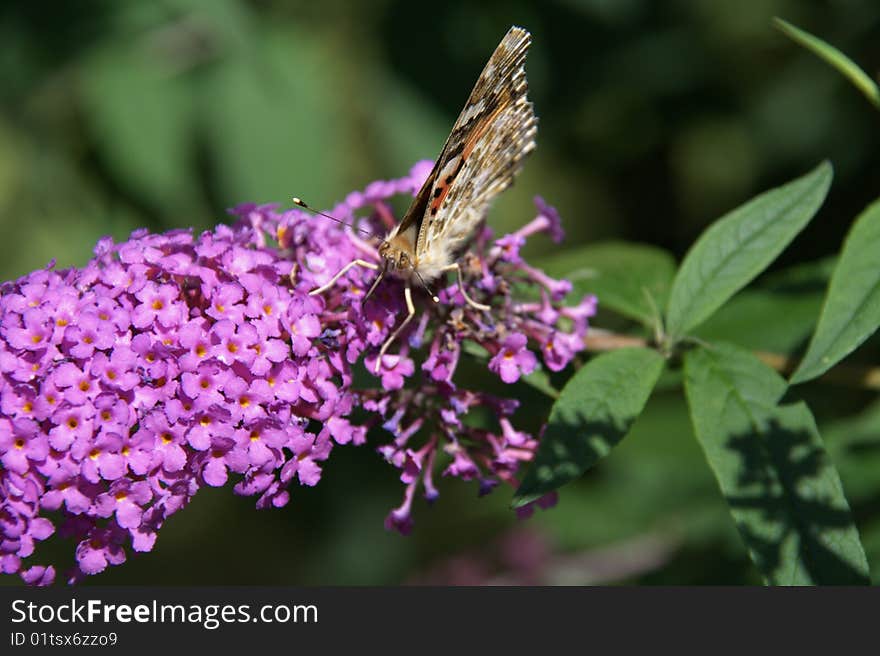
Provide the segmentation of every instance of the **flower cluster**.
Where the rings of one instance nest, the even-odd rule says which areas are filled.
[[[412,505],[419,486],[430,503],[439,496],[433,477],[441,454],[448,462],[441,474],[478,481],[481,495],[503,482],[516,486],[516,473],[521,463],[531,460],[538,443],[534,437],[516,429],[511,420],[519,402],[460,386],[453,378],[466,343],[487,356],[488,368],[508,384],[533,373],[539,364],[536,348],[547,370],[560,372],[583,348],[589,318],[596,313],[596,297],[588,296],[572,307],[561,304],[572,289],[568,280],[555,280],[525,262],[519,252],[529,236],[545,232],[557,243],[564,238],[557,210],[536,197],[537,216],[520,230],[493,241],[491,230],[484,226],[461,261],[468,296],[492,309],[484,312],[467,303],[455,278],[437,292],[439,303],[433,304],[425,290],[418,290],[421,316],[399,336],[397,351],[377,362],[376,350],[406,313],[402,281],[390,279],[380,287],[375,297],[364,303],[364,295],[376,273],[356,266],[322,296],[325,324],[351,364],[366,351],[365,364],[370,372],[378,370],[382,387],[357,391],[359,405],[373,414],[361,424],[369,428],[380,426],[391,437],[378,451],[399,470],[405,489],[403,503],[386,517],[386,527],[406,534],[412,529]],[[273,217],[265,217],[265,224],[277,226],[281,244],[292,250],[294,261],[304,264],[297,287],[305,291],[325,283],[353,258],[340,247],[341,232],[330,230],[315,234],[296,214],[285,214],[276,225]],[[376,183],[334,208],[336,218],[357,223],[357,210],[368,205],[373,209],[372,222],[361,223],[374,232],[395,225],[390,209],[384,201],[401,188],[401,182]],[[498,420],[495,427],[475,427],[462,420],[474,408],[485,408]],[[378,262],[375,246],[361,242],[350,230],[344,236],[359,249],[359,257]],[[429,161],[413,168],[410,181],[416,183],[430,171]],[[555,502],[554,494],[536,502],[543,508]],[[418,377],[417,384],[406,386],[406,380]],[[533,509],[527,505],[519,514],[528,515]],[[532,298],[527,303],[517,299],[524,294]],[[422,351],[418,359],[412,357],[415,350]]]
[[[571,308],[559,305],[570,286],[528,266],[518,254],[526,237],[540,230],[561,237],[556,211],[538,201],[538,217],[524,228],[493,243],[486,229],[479,235],[463,267],[470,294],[493,310],[481,313],[465,303],[455,284],[439,291],[440,304],[422,303],[423,313],[378,365],[381,388],[353,389],[353,377],[361,361],[372,375],[379,346],[389,337],[404,309],[400,282],[389,279],[369,302],[362,301],[375,273],[356,266],[324,295],[308,294],[354,258],[377,259],[376,248],[335,223],[295,210],[280,212],[272,206],[235,207],[236,224],[198,235],[182,230],[157,235],[138,230],[120,245],[103,238],[86,268],[57,271],[51,267],[2,286],[0,326],[0,568],[34,584],[52,583],[55,567],[31,562],[38,542],[57,532],[76,540],[75,564],[67,577],[71,582],[125,561],[126,548],[149,552],[165,519],[182,508],[202,486],[223,486],[233,475],[235,493],[258,496],[257,507],[286,505],[291,482],[314,486],[334,444],[364,444],[372,427],[380,435],[380,452],[399,469],[406,488],[403,505],[391,512],[385,524],[405,532],[411,525],[411,506],[418,484],[430,500],[438,497],[432,476],[442,457],[449,461],[442,473],[479,481],[484,492],[500,481],[513,482],[518,465],[532,457],[537,440],[515,429],[511,417],[517,402],[458,386],[452,379],[466,339],[487,352],[488,368],[509,383],[533,371],[539,361],[528,345],[536,346],[547,368],[561,370],[580,349],[595,302],[591,297]],[[419,162],[406,178],[370,184],[333,210],[338,218],[376,228],[394,220],[386,200],[397,193],[414,194],[431,166]],[[478,428],[462,423],[463,416],[478,405],[492,409],[498,427]],[[513,300],[511,289],[530,284],[540,291],[528,304]],[[405,387],[418,371],[420,385]],[[418,367],[413,351],[425,350]]]

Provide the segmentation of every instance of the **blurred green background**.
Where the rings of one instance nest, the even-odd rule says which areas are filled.
[[[880,122],[863,98],[832,70],[772,29],[770,17],[779,15],[827,39],[874,74],[880,64],[880,4],[875,1],[715,0],[570,0],[424,4],[391,0],[358,3],[219,0],[114,1],[82,0],[68,3],[6,2],[0,10],[0,266],[3,280],[18,277],[56,258],[59,266],[84,265],[100,235],[124,239],[132,229],[208,228],[225,219],[225,208],[243,202],[287,202],[292,194],[326,207],[374,179],[401,176],[416,159],[435,157],[486,59],[511,23],[527,27],[535,40],[526,66],[539,123],[538,151],[489,217],[498,230],[514,229],[533,216],[531,196],[541,194],[562,213],[570,245],[609,239],[649,242],[681,256],[706,224],[758,192],[802,174],[828,156],[837,171],[828,201],[818,217],[776,266],[780,269],[835,253],[853,217],[880,192]],[[478,501],[475,485],[445,484],[435,508],[416,503],[416,531],[408,539],[385,531],[381,521],[403,492],[392,468],[370,449],[337,448],[316,489],[295,489],[288,508],[257,512],[252,499],[235,497],[229,488],[204,490],[162,530],[156,549],[89,581],[93,583],[388,584],[405,582],[688,583],[752,583],[758,581],[692,433],[674,379],[668,393],[657,395],[624,443],[583,480],[562,490],[560,506],[519,523],[507,508],[512,491],[503,488]],[[880,561],[880,449],[880,414],[867,393],[822,389],[815,409],[859,521],[869,557]],[[523,385],[511,389],[528,408],[519,421],[543,414],[547,402]],[[533,239],[531,255],[539,258],[550,243]],[[55,547],[69,560],[71,547]]]

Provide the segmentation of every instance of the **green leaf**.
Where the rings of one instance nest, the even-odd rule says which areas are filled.
[[[601,461],[597,467],[561,490],[563,500],[552,511],[541,515],[542,527],[550,531],[558,548],[568,551],[584,550],[585,545],[608,545],[611,549],[623,548],[632,541],[671,542],[675,554],[684,546],[692,562],[716,563],[721,550],[724,560],[748,558],[711,471],[706,465],[702,449],[693,437],[683,393],[661,393],[656,386],[650,398],[625,438],[614,449],[612,456]],[[654,561],[663,580],[675,580],[676,574],[660,563],[669,563],[665,557]],[[691,571],[686,576],[687,581],[698,582],[700,575]],[[756,573],[748,572],[749,580],[761,582]],[[690,569],[702,571],[698,564]]]
[[[805,356],[791,378],[791,383],[801,383],[819,376],[854,350],[876,331],[880,323],[880,229],[880,199],[868,207],[858,218],[847,236],[840,259],[831,279],[826,299],[820,315],[818,324]]]
[[[137,43],[115,43],[95,50],[82,61],[79,68],[84,112],[88,128],[92,132],[100,155],[106,162],[108,170],[118,176],[118,182],[150,204],[180,209],[191,202],[196,187],[194,147],[192,136],[194,99],[190,81],[185,74],[174,70],[174,61],[156,55]]]
[[[575,249],[569,249],[538,262],[539,266],[552,276],[567,279],[572,282],[575,295],[596,294],[603,309],[609,309],[650,326],[658,319],[657,314],[666,302],[671,282],[675,272],[675,261],[671,254],[661,249],[643,244],[619,242],[606,242]]]
[[[812,52],[834,68],[852,83],[876,108],[880,109],[880,87],[859,66],[843,53],[823,40],[779,18],[773,18],[774,26],[794,41]]]
[[[822,204],[832,179],[832,166],[826,161],[806,175],[778,188],[765,192],[719,219],[705,231],[686,255],[673,283],[667,310],[667,330],[672,339],[678,339],[708,318],[734,294],[746,285],[769,265],[807,224]]]
[[[339,87],[330,50],[325,42],[296,29],[280,27],[265,31],[253,48],[232,49],[203,76],[205,104],[202,111],[202,127],[215,168],[216,186],[222,203],[232,205],[247,200],[288,203],[291,195],[302,195],[319,207],[332,201],[343,187],[342,177],[350,160],[346,155],[346,116],[341,113]]]
[[[789,268],[769,275],[756,285],[740,292],[714,314],[695,331],[696,336],[708,342],[729,341],[751,350],[763,350],[790,356],[801,355],[813,330],[836,259],[828,258]]]
[[[871,504],[880,494],[880,417],[880,402],[874,402],[858,414],[847,416],[823,427],[823,434],[830,453],[839,470],[849,498],[854,504],[864,503]]]
[[[627,348],[599,355],[584,366],[571,378],[561,392],[551,411],[549,420],[534,461],[525,476],[513,500],[514,507],[522,506],[578,477],[608,453],[627,433],[644,406],[663,368],[664,360],[656,351],[642,348]]]
[[[552,398],[558,398],[559,394],[558,390],[554,387],[548,371],[542,366],[538,364],[532,373],[522,376],[520,380],[546,395]]]
[[[843,584],[868,583],[868,563],[837,472],[828,455],[808,407],[803,403],[777,405],[787,388],[784,379],[748,352],[734,346],[720,344],[710,349],[695,349],[685,355],[685,385],[693,427],[752,559],[770,585]]]

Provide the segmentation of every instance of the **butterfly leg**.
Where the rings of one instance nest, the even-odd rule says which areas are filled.
[[[404,291],[404,295],[408,313],[406,317],[394,331],[390,337],[384,342],[381,348],[376,361],[375,374],[378,375],[381,367],[382,359],[387,350],[412,319],[415,314],[415,308],[412,299],[411,287],[407,281]]]
[[[470,306],[482,311],[488,311],[492,308],[486,305],[478,303],[471,298],[467,293],[464,287],[463,276],[459,263],[456,262],[447,266],[442,269],[443,273],[454,269],[457,273],[458,284],[459,290],[466,301]]]
[[[360,259],[356,259],[346,265],[341,269],[324,285],[310,291],[308,295],[318,295],[328,290],[346,273],[355,266],[361,266],[373,270],[379,270],[379,265]]]
[[[372,284],[368,291],[364,297],[362,302],[366,303],[378,286],[381,281],[385,276],[389,266],[389,260],[386,259],[384,266]]]

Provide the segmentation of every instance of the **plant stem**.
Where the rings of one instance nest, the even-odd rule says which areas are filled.
[[[846,363],[838,364],[816,380],[821,382],[863,389],[880,390],[880,367],[873,367]],[[592,328],[585,338],[586,350],[590,352],[604,352],[623,348],[638,347],[655,348],[647,339],[635,336],[614,333]],[[795,369],[799,361],[781,354],[756,350],[754,354],[764,363],[783,374],[788,375]]]

